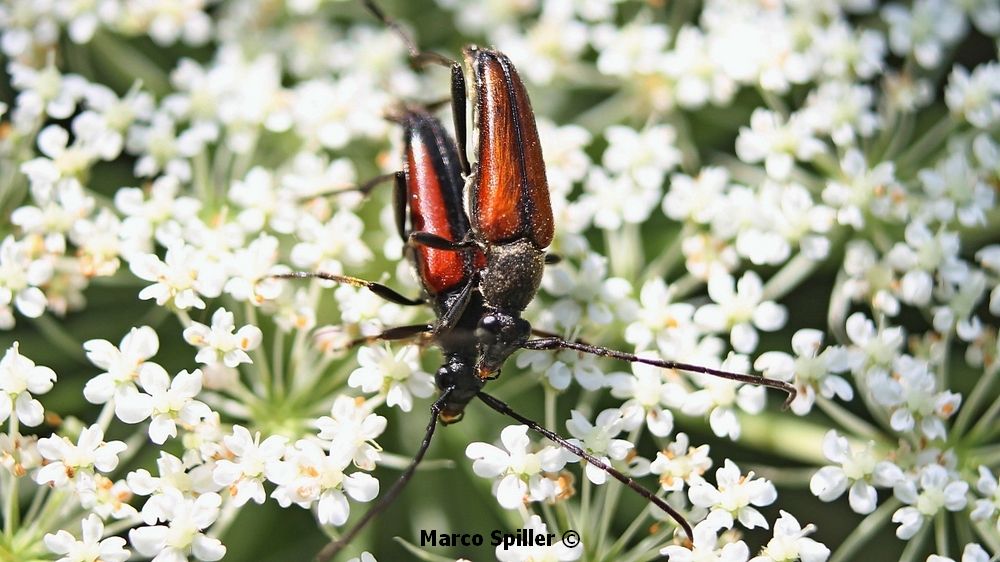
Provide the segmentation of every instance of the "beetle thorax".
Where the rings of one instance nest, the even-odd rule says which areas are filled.
[[[529,240],[521,239],[509,243],[489,246],[486,253],[487,266],[481,273],[480,289],[486,303],[496,309],[517,312],[523,311],[534,297],[540,285],[544,268],[544,251],[540,250]]]

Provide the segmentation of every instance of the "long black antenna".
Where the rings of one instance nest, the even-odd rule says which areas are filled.
[[[510,417],[526,425],[533,430],[565,449],[582,458],[611,476],[655,505],[668,514],[685,532],[688,538],[693,538],[693,532],[691,526],[683,516],[663,499],[619,471],[583,449],[571,443],[563,437],[514,411],[505,403],[490,395],[480,391],[476,396],[482,401],[497,412]]]
[[[449,388],[444,390],[431,407],[431,417],[428,423],[423,440],[420,447],[407,468],[386,494],[348,531],[338,539],[327,544],[314,558],[315,562],[328,562],[362,530],[372,520],[392,503],[410,480],[429,447],[437,425],[438,417],[445,402],[453,388]]]
[[[787,409],[797,395],[797,391],[794,386],[786,382],[759,376],[730,372],[697,365],[657,359],[624,352],[612,349],[579,342],[565,340],[559,337],[548,337],[526,341],[521,348],[532,350],[544,350],[569,349],[599,356],[640,363],[662,368],[679,370],[703,374],[754,385],[764,386],[787,392],[787,397],[782,407]]]

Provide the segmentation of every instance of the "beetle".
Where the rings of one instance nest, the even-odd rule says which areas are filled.
[[[404,170],[378,178],[356,188],[365,192],[384,179],[394,179],[395,222],[424,291],[421,299],[411,299],[381,284],[343,275],[299,272],[275,275],[284,278],[316,277],[369,289],[389,301],[406,305],[431,304],[437,318],[433,323],[390,328],[379,334],[355,340],[351,345],[381,340],[397,340],[426,336],[441,349],[444,360],[434,379],[441,393],[431,407],[431,415],[421,445],[411,462],[390,490],[339,540],[329,543],[316,557],[328,561],[396,498],[413,474],[428,449],[438,423],[449,424],[459,421],[473,398],[522,423],[619,480],[670,515],[690,537],[694,536],[687,520],[663,500],[627,476],[548,429],[512,410],[507,404],[482,391],[487,381],[497,377],[505,360],[518,349],[548,350],[565,349],[665,368],[695,372],[778,389],[788,392],[787,407],[797,390],[785,382],[688,364],[649,358],[563,338],[533,329],[520,315],[537,294],[546,262],[554,261],[547,251],[555,232],[540,141],[527,91],[511,61],[500,51],[468,45],[463,52],[472,77],[474,131],[477,135],[475,164],[470,163],[467,152],[466,81],[463,65],[435,53],[420,51],[410,37],[371,0],[361,0],[376,17],[402,38],[415,62],[441,64],[451,69],[451,103],[457,144],[427,108],[403,105],[387,116],[404,128]],[[468,214],[462,200],[468,189]]]

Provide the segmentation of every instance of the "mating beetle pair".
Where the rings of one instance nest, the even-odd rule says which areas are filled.
[[[424,299],[410,299],[381,284],[346,276],[318,273],[290,273],[278,277],[315,277],[365,287],[386,299],[403,305],[430,304],[438,317],[434,323],[395,327],[354,343],[428,336],[442,351],[444,360],[434,380],[441,393],[431,407],[432,414],[419,450],[393,487],[340,540],[330,543],[316,557],[328,561],[398,496],[427,451],[439,420],[446,424],[459,421],[470,401],[476,397],[495,410],[513,418],[608,473],[668,513],[691,538],[692,530],[686,519],[662,499],[612,467],[482,391],[487,381],[497,376],[505,360],[517,349],[553,350],[567,349],[665,368],[691,371],[787,391],[789,403],[795,396],[795,388],[783,382],[670,361],[659,360],[565,339],[533,330],[521,314],[537,293],[545,265],[553,259],[545,253],[553,238],[554,226],[543,158],[534,117],[525,88],[512,62],[499,51],[468,46],[463,53],[472,76],[474,133],[478,134],[475,166],[467,158],[466,83],[462,65],[438,54],[420,51],[406,33],[370,0],[362,0],[370,11],[404,40],[414,62],[441,64],[451,69],[452,106],[457,144],[426,108],[402,105],[388,117],[403,126],[405,143],[403,170],[357,187],[366,192],[382,180],[393,178],[396,223],[423,289]],[[468,213],[465,209],[465,189],[469,186]],[[532,332],[544,337],[530,339]]]

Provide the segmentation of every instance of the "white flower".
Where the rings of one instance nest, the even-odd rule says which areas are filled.
[[[286,449],[285,460],[268,463],[267,478],[278,486],[270,495],[284,508],[294,503],[308,510],[316,502],[318,522],[323,525],[344,525],[349,515],[350,509],[347,499],[347,494],[356,501],[369,502],[379,493],[379,482],[367,473],[357,472],[348,475],[343,472],[351,463],[352,459],[349,450],[333,448],[327,453],[315,441],[301,440]]]
[[[593,225],[606,230],[616,230],[626,223],[635,224],[644,222],[660,200],[662,191],[659,183],[647,184],[640,183],[634,176],[625,173],[610,175],[603,168],[595,167],[590,170],[584,185],[585,192],[578,202],[593,209]]]
[[[352,455],[355,466],[364,470],[374,470],[376,461],[381,459],[381,447],[374,441],[386,428],[387,419],[371,412],[370,407],[363,398],[356,398],[340,395],[335,400],[331,408],[331,416],[323,416],[316,420],[316,426],[319,431],[319,438],[332,441],[334,448],[346,447],[353,451]]]
[[[848,317],[846,324],[846,332],[853,345],[849,350],[849,363],[853,372],[859,374],[872,370],[883,370],[889,367],[899,352],[904,342],[904,334],[902,329],[898,327],[887,327],[876,330],[874,323],[861,312],[857,312]]]
[[[842,179],[831,179],[822,193],[823,201],[837,210],[837,222],[859,230],[865,226],[867,213],[882,218],[904,219],[907,215],[906,192],[896,179],[893,162],[882,162],[870,169],[861,150],[850,148],[841,159]]]
[[[146,361],[157,353],[159,346],[158,336],[150,326],[132,327],[117,347],[107,340],[99,339],[88,340],[83,344],[88,360],[96,366],[106,370],[87,382],[84,388],[84,397],[93,404],[102,404],[113,398],[116,393],[125,393],[136,388],[135,383],[143,371],[164,371],[160,365]]]
[[[736,152],[740,159],[748,163],[764,161],[765,169],[770,177],[777,180],[786,180],[791,173],[795,160],[808,161],[825,150],[823,143],[816,139],[811,125],[803,115],[795,115],[787,121],[778,114],[763,108],[757,108],[751,116],[750,128],[742,127],[736,141]]]
[[[47,283],[53,277],[53,265],[48,259],[33,259],[29,254],[26,243],[15,240],[14,235],[7,235],[0,244],[0,329],[10,329],[15,325],[10,310],[12,303],[22,315],[36,319],[44,313],[48,299],[39,287]]]
[[[631,286],[625,279],[614,277],[608,278],[608,258],[594,252],[588,252],[577,269],[565,261],[555,266],[547,268],[542,281],[542,289],[560,299],[543,310],[540,324],[558,326],[575,330],[581,323],[588,322],[599,325],[609,324],[617,317],[627,316],[630,312],[628,295],[631,291]]]
[[[743,476],[737,465],[727,458],[724,465],[716,471],[716,487],[703,480],[697,483],[692,484],[688,492],[689,499],[696,506],[711,509],[703,524],[710,524],[714,529],[725,528],[732,528],[734,521],[738,520],[747,529],[758,527],[768,528],[768,523],[761,513],[752,506],[762,506],[769,505],[775,501],[777,493],[773,484],[768,480],[754,477],[753,471]]]
[[[613,173],[630,175],[639,185],[646,189],[659,188],[662,184],[666,173],[679,164],[681,160],[681,153],[674,145],[677,137],[675,129],[668,125],[657,125],[638,131],[629,127],[616,125],[608,128],[603,134],[609,143],[602,156],[602,162],[605,168]]]
[[[82,430],[76,444],[65,437],[57,436],[42,438],[38,440],[38,452],[50,462],[41,468],[35,475],[35,481],[41,484],[51,484],[58,487],[64,486],[81,478],[87,478],[96,471],[109,472],[116,468],[119,460],[118,455],[126,449],[126,444],[121,441],[104,442],[104,432],[99,426],[93,425]]]
[[[940,160],[934,168],[926,168],[918,171],[918,177],[930,200],[922,205],[928,221],[937,221],[946,224],[957,218],[959,224],[968,228],[986,224],[986,213],[994,207],[995,193],[979,172],[962,152],[954,152],[944,159]]]
[[[414,396],[422,398],[430,396],[434,390],[433,380],[430,375],[421,370],[418,362],[419,350],[417,346],[410,345],[402,347],[394,356],[387,346],[363,346],[358,353],[358,361],[359,367],[352,372],[348,379],[348,385],[354,388],[360,388],[364,392],[377,392],[386,396],[386,404],[390,406],[399,406],[401,410],[408,412],[412,409]]]
[[[209,492],[194,498],[185,498],[177,490],[166,490],[164,506],[168,525],[147,526],[130,530],[129,539],[136,551],[145,556],[150,556],[154,562],[173,562],[186,559],[192,554],[196,559],[208,562],[219,560],[226,554],[226,548],[218,539],[207,536],[204,531],[217,520],[220,512],[221,498],[218,494]]]
[[[177,492],[190,499],[207,492],[216,492],[220,487],[214,483],[212,472],[214,464],[199,464],[188,470],[182,460],[164,451],[160,451],[159,457],[156,461],[158,476],[154,476],[145,469],[139,469],[127,474],[127,484],[136,495],[150,496],[142,506],[141,517],[145,523],[152,525],[160,521],[167,521],[173,500],[168,493],[169,489]]]
[[[44,409],[41,404],[33,395],[44,394],[51,390],[56,379],[56,375],[52,369],[42,366],[36,366],[33,361],[19,353],[19,342],[14,342],[12,346],[6,350],[0,362],[0,423],[6,422],[13,411],[21,423],[31,427],[38,426],[44,420]]]
[[[730,330],[730,340],[735,350],[741,353],[750,353],[757,347],[758,339],[756,328],[766,331],[775,331],[783,326],[787,318],[787,313],[784,307],[772,301],[763,299],[763,284],[756,272],[748,271],[737,282],[729,275],[721,272],[711,276],[708,283],[708,294],[716,304],[707,304],[698,309],[694,317],[694,321],[708,330],[718,332]]]
[[[228,487],[236,505],[243,505],[250,500],[260,504],[266,499],[263,484],[265,477],[265,469],[268,464],[278,460],[284,452],[288,439],[278,435],[269,436],[261,442],[260,431],[253,435],[244,427],[237,425],[233,427],[233,434],[224,438],[223,441],[232,458],[221,459],[216,463],[213,472],[213,479],[218,486]]]
[[[673,414],[663,405],[673,403],[674,398],[684,395],[684,390],[679,384],[666,382],[664,369],[640,363],[632,363],[632,374],[616,373],[608,375],[606,385],[611,388],[611,395],[617,398],[627,400],[620,408],[625,422],[624,430],[631,431],[640,426],[644,420],[653,436],[666,437],[673,429]]]
[[[171,380],[165,370],[140,372],[139,382],[145,392],[134,392],[118,398],[122,406],[116,409],[121,420],[127,423],[139,423],[147,418],[151,418],[149,430],[150,439],[155,443],[162,444],[170,437],[177,437],[177,421],[188,426],[193,426],[211,414],[211,410],[206,404],[194,398],[202,391],[202,373],[199,369],[192,372],[182,371]]]
[[[501,433],[501,439],[504,449],[486,443],[476,442],[469,444],[466,449],[466,456],[474,460],[473,469],[477,476],[488,478],[496,478],[495,493],[499,504],[506,509],[515,509],[530,501],[541,501],[553,496],[554,483],[545,477],[543,473],[559,472],[566,463],[566,456],[558,446],[547,446],[536,452],[529,452],[530,440],[527,436],[527,425],[512,425],[504,428]]]
[[[990,556],[983,547],[975,543],[969,543],[964,548],[961,562],[989,562]],[[927,562],[955,562],[954,559],[937,555],[928,556]]]
[[[543,544],[505,546],[501,544],[496,547],[495,554],[498,562],[568,562],[578,560],[584,553],[583,543],[579,541],[572,546],[568,546],[561,540],[550,545],[547,541]],[[535,536],[546,536],[550,534],[547,526],[538,515],[532,515],[524,527],[533,531]]]
[[[781,509],[779,518],[774,524],[774,536],[767,544],[759,555],[751,558],[749,562],[825,562],[830,554],[830,550],[822,544],[808,537],[808,535],[815,531],[815,526],[810,524],[803,529],[795,517]]]
[[[673,48],[666,53],[665,70],[676,82],[675,89],[676,101],[682,108],[697,109],[710,102],[715,105],[724,106],[730,103],[737,90],[736,84],[732,77],[725,73],[721,64],[715,60],[707,45],[710,39],[705,32],[696,26],[685,24],[678,32]]]
[[[792,382],[796,388],[797,394],[791,405],[792,411],[798,415],[804,415],[810,411],[815,401],[817,391],[825,398],[837,397],[845,401],[853,400],[854,392],[847,380],[832,373],[842,373],[848,369],[848,355],[845,348],[838,346],[831,346],[818,353],[822,346],[823,336],[821,331],[810,329],[801,329],[792,336],[792,348],[795,353],[795,358],[782,352],[766,352],[760,355],[754,363],[754,368],[770,378]]]
[[[891,4],[882,9],[882,17],[889,25],[889,44],[895,54],[903,56],[913,55],[919,65],[925,68],[933,68],[938,65],[943,55],[944,49],[954,43],[964,35],[967,26],[964,15],[956,5],[946,0],[917,0],[911,10],[899,4]]]
[[[862,448],[852,447],[847,438],[837,434],[836,430],[829,430],[823,439],[823,450],[825,457],[841,466],[823,466],[810,479],[810,491],[821,500],[827,502],[835,500],[850,486],[849,501],[851,507],[856,513],[866,514],[874,511],[877,503],[877,493],[872,484],[882,487],[895,486],[903,477],[902,471],[890,461],[880,459],[874,448],[874,442],[869,442]]]
[[[690,446],[688,436],[684,433],[678,433],[673,441],[663,450],[658,452],[655,460],[651,463],[649,468],[651,473],[659,475],[660,487],[666,491],[676,491],[683,490],[685,483],[700,482],[699,478],[712,466],[712,460],[709,456],[710,447],[706,444],[695,447]]]
[[[665,215],[674,220],[681,221],[689,220],[701,224],[710,224],[721,209],[718,202],[729,188],[730,180],[729,174],[726,168],[711,166],[701,169],[696,177],[692,177],[682,174],[671,175],[669,191],[663,198],[662,209]]]
[[[200,296],[215,297],[220,294],[224,281],[224,275],[218,266],[208,261],[193,247],[186,245],[175,245],[167,249],[165,260],[161,260],[154,254],[144,254],[133,257],[130,262],[130,270],[138,277],[155,283],[139,292],[139,299],[155,299],[157,304],[163,306],[169,302],[178,309],[205,308],[205,303]]]
[[[970,516],[975,521],[985,520],[994,516],[1000,509],[1000,487],[998,484],[997,478],[989,468],[981,465],[978,470],[979,472],[979,478],[976,484],[976,488],[985,498],[975,500],[975,506]],[[994,525],[1000,530],[1000,517],[997,517]]]
[[[366,551],[358,557],[349,559],[347,562],[378,562],[373,555]]]
[[[827,133],[837,146],[850,146],[858,142],[859,138],[869,138],[879,126],[879,119],[872,109],[874,101],[874,92],[870,87],[838,82],[827,82],[811,93],[804,109],[804,117],[817,133]]]
[[[906,478],[900,481],[893,487],[896,498],[910,505],[899,509],[892,515],[892,521],[901,525],[896,529],[896,534],[900,539],[907,540],[913,537],[923,524],[925,519],[933,517],[943,508],[953,512],[963,509],[967,502],[968,484],[939,464],[931,464],[922,468],[915,479]]]
[[[888,408],[891,414],[890,425],[895,431],[903,433],[909,432],[918,426],[921,433],[929,439],[946,439],[945,421],[957,411],[961,402],[962,395],[948,391],[936,392],[936,378],[925,361],[906,355],[901,355],[894,360],[892,377],[883,372],[876,372],[870,375],[869,380],[872,395],[876,402]]]
[[[246,351],[252,351],[260,345],[262,334],[260,329],[252,325],[244,326],[234,333],[234,317],[232,313],[220,307],[213,314],[211,327],[194,321],[183,332],[184,339],[190,344],[201,349],[195,358],[197,362],[207,365],[222,363],[227,367],[233,368],[242,363],[253,363]]]
[[[51,552],[63,556],[55,562],[124,562],[130,557],[130,552],[124,548],[126,544],[125,539],[115,536],[102,539],[104,532],[104,524],[96,514],[91,514],[81,521],[82,532],[80,541],[64,529],[54,534],[49,533],[44,536],[45,545]]]
[[[662,63],[661,59],[669,38],[668,28],[661,25],[644,23],[634,21],[624,27],[619,27],[609,24],[600,24],[592,29],[592,42],[599,55],[597,61],[597,71],[607,75],[627,77],[631,74],[647,74],[656,71]]]
[[[596,357],[571,350],[549,351],[529,351],[521,351],[516,357],[515,362],[518,368],[527,369],[536,373],[544,373],[546,382],[557,390],[566,390],[574,380],[583,388],[589,390],[597,390],[605,384],[606,377]]]
[[[614,408],[605,410],[598,414],[593,425],[577,410],[571,410],[571,419],[566,422],[566,427],[574,438],[569,441],[592,454],[606,464],[610,465],[612,460],[624,460],[630,450],[634,449],[634,445],[627,440],[613,438],[624,429],[625,421],[620,410]],[[585,471],[588,479],[595,484],[603,484],[607,478],[607,473],[592,464],[587,463]]]
[[[695,526],[693,532],[692,543],[690,547],[671,545],[660,549],[660,554],[668,557],[671,562],[747,562],[749,555],[749,549],[744,541],[729,542],[719,547],[718,527],[706,520]]]
[[[964,67],[956,66],[950,76],[945,92],[945,101],[951,112],[963,118],[977,128],[988,129],[1000,121],[1000,65],[994,61],[975,67],[971,74]]]
[[[715,435],[721,437],[726,436],[734,440],[738,439],[742,429],[736,414],[736,406],[749,413],[755,414],[763,410],[766,402],[766,394],[765,387],[761,386],[743,384],[710,375],[695,374],[691,376],[702,388],[684,396],[680,401],[680,407],[686,415],[702,416],[708,413],[710,426]],[[749,367],[747,357],[740,355],[732,355],[718,368],[733,372],[746,372]]]

